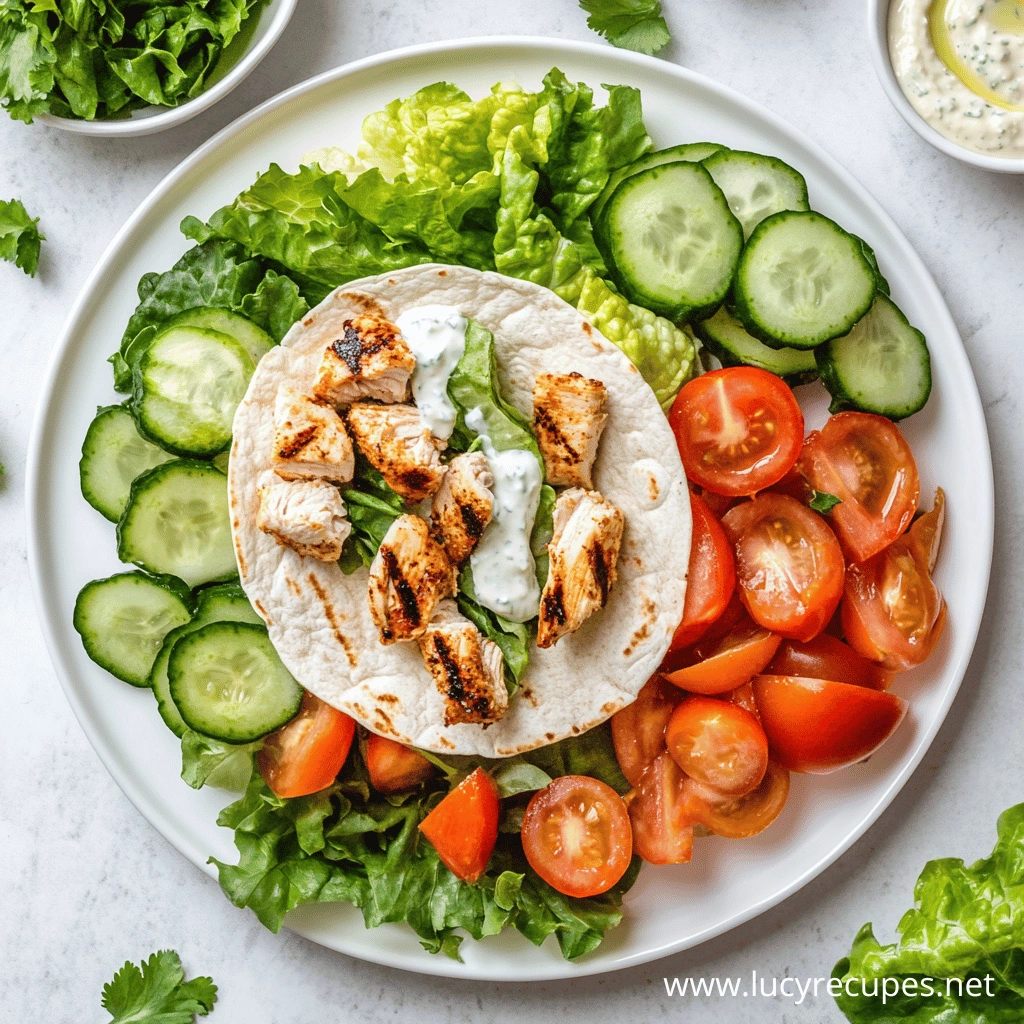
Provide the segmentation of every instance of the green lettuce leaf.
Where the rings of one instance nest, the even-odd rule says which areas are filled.
[[[672,39],[658,0],[579,0],[581,6],[590,16],[587,23],[590,28],[608,39],[613,45],[651,55],[655,54]]]
[[[217,998],[217,987],[209,977],[197,977],[186,982],[179,954],[171,950],[163,950],[155,953],[139,965],[128,961],[103,988],[102,1005],[112,1016],[111,1024],[194,1024],[195,1015],[205,1016],[212,1010]]]
[[[14,199],[8,201],[0,201],[0,258],[13,263],[27,274],[34,277],[38,267],[41,243],[46,237],[39,232],[37,227],[39,219],[30,217],[21,201]]]
[[[262,745],[262,741],[241,745],[225,743],[187,729],[181,738],[182,766],[181,777],[192,789],[200,789],[205,785],[241,792],[246,790],[253,768],[253,755]]]
[[[350,574],[362,566],[369,567],[383,539],[394,520],[408,511],[405,501],[386,482],[381,474],[373,468],[361,453],[357,453],[354,477],[342,491],[353,531],[346,540],[340,562],[343,571]]]

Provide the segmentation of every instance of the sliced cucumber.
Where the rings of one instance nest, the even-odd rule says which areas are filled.
[[[868,263],[871,267],[875,277],[877,291],[882,293],[888,297],[890,294],[890,287],[888,281],[881,273],[875,252],[869,244],[858,236],[853,235],[860,245],[863,254]]]
[[[171,455],[141,436],[129,411],[122,405],[100,408],[88,429],[83,445],[79,466],[82,496],[107,519],[116,522],[127,504],[131,483],[140,474],[171,459]]]
[[[617,187],[623,180],[644,170],[667,163],[682,162],[699,162],[719,151],[727,148],[717,143],[700,142],[680,145],[646,154],[638,160],[613,172],[610,176],[607,184],[593,204],[591,216],[594,221],[598,218]]]
[[[174,734],[180,738],[187,728],[171,696],[167,669],[171,652],[177,640],[211,622],[224,621],[246,622],[259,625],[262,621],[251,605],[242,588],[236,584],[222,584],[197,591],[198,606],[192,620],[168,633],[153,664],[149,679],[149,684],[154,693],[161,717]]]
[[[858,240],[823,215],[812,212],[781,212],[767,218],[754,230],[740,258],[734,289],[735,310],[749,332],[771,346],[809,349],[848,332],[870,307],[876,292],[875,277]]]
[[[751,152],[737,151],[723,151],[704,159],[703,164],[725,195],[733,212],[742,225],[745,238],[749,238],[756,226],[769,216],[782,211],[806,211],[810,209],[806,181],[800,173],[779,159]]]
[[[211,459],[211,462],[218,470],[226,475],[228,473],[229,465],[229,451],[219,453]]]
[[[196,307],[177,314],[161,326],[161,331],[177,326],[182,327],[193,327],[222,333],[232,338],[242,346],[255,364],[276,344],[267,333],[246,317],[219,307]]]
[[[178,454],[214,455],[230,445],[233,413],[244,395],[255,364],[246,351],[237,341],[223,333],[195,327],[173,326],[155,336],[133,367],[132,410],[143,433],[161,446]]]
[[[230,579],[237,571],[231,536],[226,477],[208,462],[177,459],[148,471],[133,482],[128,503],[117,526],[118,554],[122,561],[131,562],[154,573],[171,573],[192,586],[208,582]]]
[[[792,386],[809,383],[819,377],[814,351],[787,348],[775,349],[765,345],[746,331],[742,323],[728,312],[723,305],[711,318],[694,324],[695,331],[711,352],[726,366],[748,365],[764,369],[781,377]]]
[[[847,335],[830,341],[814,352],[823,382],[833,398],[830,412],[853,409],[880,414],[894,420],[902,419],[921,409],[929,397],[932,385],[929,353],[925,336],[912,326],[899,308],[887,296],[879,294],[870,310]]]
[[[190,620],[194,604],[191,592],[181,580],[166,576],[153,576],[133,571],[88,583],[80,592],[76,600],[73,621],[89,657],[116,677],[137,687],[147,687],[150,672],[166,635]]]
[[[595,235],[623,293],[632,301],[675,321],[710,313],[723,301],[733,278],[743,241],[741,226],[729,208],[724,195],[700,163],[676,162],[645,170],[623,181],[609,202]]]
[[[187,726],[199,733],[230,743],[249,743],[277,729],[297,714],[304,691],[284,666],[271,643],[265,627],[246,623],[216,622],[204,626],[176,641],[170,656],[168,670],[171,696]]]

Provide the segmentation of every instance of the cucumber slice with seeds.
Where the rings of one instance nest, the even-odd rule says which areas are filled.
[[[89,657],[116,677],[137,687],[147,687],[151,669],[166,636],[171,631],[189,621],[194,605],[191,592],[181,580],[166,576],[153,576],[133,571],[88,583],[79,593],[74,609],[73,624]]]
[[[131,562],[154,573],[171,573],[192,586],[208,582],[230,579],[237,571],[231,535],[226,476],[208,462],[176,459],[147,472],[133,482],[128,503],[117,526],[118,556],[122,561]]]
[[[187,726],[199,733],[229,743],[249,743],[277,729],[297,714],[304,691],[285,667],[271,643],[265,627],[246,623],[216,622],[204,626],[176,641],[171,653],[168,668],[171,696]]]
[[[700,163],[675,162],[646,170],[623,181],[609,202],[595,234],[604,256],[614,271],[621,290],[632,301],[674,321],[709,314],[721,303],[728,291],[742,247],[742,230],[723,194]]]
[[[833,398],[830,408],[831,413],[853,409],[879,414],[894,420],[902,419],[921,409],[927,401],[932,385],[929,353],[925,336],[912,326],[899,308],[885,295],[879,294],[869,312],[844,336],[830,341],[814,352],[823,382]]]
[[[276,344],[267,333],[246,317],[219,307],[197,307],[182,312],[173,317],[161,326],[161,331],[174,327],[193,327],[218,332],[232,338],[242,346],[255,364]]]
[[[704,159],[703,164],[725,195],[733,212],[742,225],[745,239],[749,237],[758,224],[769,216],[784,211],[806,211],[810,209],[806,181],[800,173],[779,159],[756,153],[740,151],[723,151]]]
[[[141,436],[129,411],[122,405],[100,408],[88,429],[82,448],[82,457],[79,464],[82,495],[87,502],[109,520],[117,522],[127,503],[132,481],[138,476],[174,457]]]
[[[860,241],[829,219],[815,212],[781,212],[768,217],[754,230],[740,258],[734,289],[735,310],[749,332],[771,346],[809,349],[848,332],[872,305],[876,291],[875,275],[863,252]]]
[[[175,326],[163,331],[154,338],[133,367],[132,409],[142,433],[166,449],[181,455],[212,455],[224,450],[230,443],[234,412],[244,395],[256,364],[243,347],[227,334],[200,328]]]

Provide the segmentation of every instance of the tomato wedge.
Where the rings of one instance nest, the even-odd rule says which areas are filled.
[[[768,741],[764,730],[755,716],[737,704],[702,696],[687,697],[672,712],[664,736],[669,754],[686,775],[726,795],[741,796],[756,788],[762,780],[768,763]]]
[[[822,430],[813,432],[806,438],[798,464],[799,471],[814,489],[836,495],[841,501],[831,510],[830,521],[841,543],[853,561],[862,562],[883,550],[907,529],[917,508],[920,486],[917,468],[911,449],[895,424],[883,416],[860,412],[841,412],[831,417]]]
[[[680,691],[656,675],[645,684],[635,701],[614,715],[611,721],[612,738],[618,763],[623,773],[632,786],[638,786],[645,768],[665,749],[665,728],[674,708],[682,698]]]
[[[893,675],[876,663],[863,657],[847,644],[829,634],[823,633],[806,642],[785,639],[765,670],[765,674],[825,679],[864,686],[878,690],[888,690]]]
[[[908,703],[896,695],[846,683],[786,676],[760,675],[753,682],[755,697],[773,759],[791,771],[820,774],[827,773],[863,760],[871,754],[894,732],[906,714]]]
[[[786,803],[790,788],[790,772],[770,760],[761,783],[752,791],[742,796],[734,797],[722,794],[691,779],[687,781],[684,798],[689,818],[719,836],[730,839],[748,838],[758,834],[766,828],[778,817]]]
[[[477,768],[443,799],[420,823],[419,829],[433,845],[442,863],[458,878],[469,883],[477,881],[485,870],[497,840],[500,803],[496,784],[482,768]]]
[[[293,798],[319,792],[332,784],[347,759],[355,730],[355,721],[306,690],[298,714],[284,726],[266,737],[257,757],[258,769],[270,788],[279,798]]]
[[[526,858],[535,872],[559,892],[572,897],[590,897],[606,892],[618,882],[628,867],[632,856],[632,834],[629,815],[624,802],[613,789],[601,781],[585,776],[563,776],[555,779],[531,798],[523,818],[521,836]]]
[[[663,677],[675,686],[692,693],[707,695],[718,695],[734,689],[751,679],[769,663],[781,643],[781,637],[755,625],[744,615],[743,620],[722,638],[707,638],[689,651],[668,660],[662,668],[675,668]],[[689,661],[693,664],[675,667],[680,661]]]
[[[645,770],[638,786],[627,797],[634,852],[650,864],[679,864],[691,861],[693,845],[693,819],[690,814],[687,796],[687,778],[668,753],[661,753]]]
[[[693,526],[683,619],[676,630],[670,650],[682,649],[695,643],[724,612],[734,592],[736,580],[735,561],[732,548],[718,520],[700,496],[690,493]]]
[[[424,757],[416,751],[391,739],[371,733],[367,738],[365,758],[371,784],[378,792],[389,794],[411,788],[431,778],[435,771],[434,766]]]
[[[739,593],[752,618],[760,625],[784,636],[806,641],[817,635],[827,625],[843,593],[844,562],[839,544],[823,518],[789,496],[767,492],[730,510],[723,519],[722,526],[735,547]]]
[[[842,623],[848,642],[858,653],[892,671],[904,670],[919,664],[928,657],[942,633],[946,610],[945,601],[931,578],[941,534],[944,511],[944,494],[938,489],[933,510],[919,518],[906,534],[884,551],[863,563],[851,565],[848,570],[842,612]]]
[[[791,390],[780,378],[766,371],[751,367],[734,367],[706,373],[687,383],[677,395],[669,415],[669,422],[675,434],[686,475],[704,489],[726,496],[751,495],[776,483],[793,467],[800,453],[804,428],[803,414]]]

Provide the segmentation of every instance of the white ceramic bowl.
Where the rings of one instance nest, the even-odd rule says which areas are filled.
[[[132,137],[152,134],[184,123],[210,107],[229,93],[249,75],[277,42],[295,11],[298,0],[270,0],[263,8],[253,35],[248,41],[245,51],[228,71],[206,90],[193,99],[175,107],[148,106],[132,112],[130,116],[122,120],[85,120],[60,117],[48,114],[38,115],[37,120],[45,124],[79,134],[94,136],[119,137]]]
[[[919,115],[902,91],[892,66],[888,42],[888,21],[891,0],[867,0],[868,30],[868,40],[874,66],[880,82],[890,101],[903,118],[920,136],[938,150],[963,162],[986,170],[1012,174],[1024,174],[1024,159],[990,156],[970,150],[947,138],[936,130]]]

